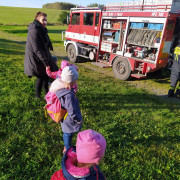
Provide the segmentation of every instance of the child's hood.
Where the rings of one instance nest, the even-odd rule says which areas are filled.
[[[60,80],[62,79],[57,79],[53,81],[50,87],[49,91],[54,93],[61,89],[64,89],[65,87],[64,83]]]
[[[70,180],[71,179],[73,179],[86,177],[90,175],[90,169],[86,167],[81,167],[81,168],[76,166],[77,162],[77,158],[76,153],[73,148],[73,147],[71,148],[66,152],[65,157],[67,157],[63,159],[64,161],[64,165],[62,166],[63,170],[64,173],[65,171],[66,176],[71,176]]]
[[[69,89],[63,88],[65,89],[59,89],[56,93],[57,97],[59,98],[69,93],[74,93],[73,89]]]

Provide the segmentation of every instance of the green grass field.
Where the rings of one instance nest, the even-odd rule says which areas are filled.
[[[113,77],[107,76],[103,73],[94,71],[87,68],[82,63],[78,63],[79,73],[78,88],[79,86],[78,96],[83,117],[83,130],[91,128],[103,134],[107,141],[107,148],[104,160],[99,164],[102,171],[106,176],[108,180],[167,180],[180,180],[180,103],[171,102],[150,93],[143,89],[138,89],[131,86],[126,82],[118,80]],[[35,78],[28,79],[24,73],[24,54],[27,31],[27,26],[25,23],[25,15],[29,9],[22,8],[18,10],[21,16],[16,15],[16,19],[11,21],[6,15],[8,10],[12,12],[15,9],[0,7],[0,25],[0,44],[0,92],[1,96],[0,107],[0,179],[4,180],[15,179],[19,180],[23,179],[48,180],[55,171],[61,168],[62,152],[63,147],[62,132],[59,124],[54,123],[50,118],[46,118],[43,107],[46,102],[35,100],[34,95]],[[62,31],[66,29],[66,26],[59,26],[48,26],[49,31],[49,35],[53,43],[55,51],[54,54],[58,56],[58,64],[62,60],[62,56],[65,54],[61,35]],[[7,17],[7,24],[2,18],[3,8],[7,11],[3,16]],[[74,135],[73,144],[75,145],[76,139]],[[37,9],[31,10],[33,15]]]
[[[54,9],[48,9],[30,8],[26,8],[14,7],[10,7],[0,6],[0,24],[7,25],[27,25],[34,20],[35,14],[39,11],[41,11],[47,13],[48,17],[48,23],[52,24],[53,23],[57,23],[57,19],[60,13],[60,10]]]

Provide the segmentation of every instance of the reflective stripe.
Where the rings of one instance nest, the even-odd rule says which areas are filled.
[[[168,89],[173,90],[175,89],[175,87],[171,87]]]
[[[178,56],[180,55],[180,47],[176,47],[174,53],[176,56],[175,55],[175,60],[179,61],[178,60]]]
[[[67,114],[65,114],[63,119],[65,120],[68,114],[68,112],[65,113]]]

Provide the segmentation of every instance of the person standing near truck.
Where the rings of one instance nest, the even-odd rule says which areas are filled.
[[[44,89],[45,93],[45,95],[48,91],[48,81],[49,79],[46,73],[46,66],[50,66],[51,67],[51,71],[57,71],[58,69],[57,64],[56,66],[55,61],[57,61],[56,57],[51,55],[50,50],[54,51],[53,50],[53,47],[48,35],[46,25],[47,27],[47,14],[42,12],[37,12],[39,13],[36,13],[34,21],[30,24],[28,28],[28,32],[26,44],[25,55],[24,69],[25,73],[28,77],[36,76],[37,78],[36,84],[35,87],[36,94],[35,98],[40,98],[40,96],[42,88]]]
[[[174,51],[174,55],[173,64],[171,70],[171,83],[168,93],[168,97],[172,97],[177,96],[175,97],[180,98],[180,34],[179,32],[176,36],[175,43],[174,41],[175,46]],[[176,88],[177,84],[179,86]],[[176,92],[175,90],[176,89]]]

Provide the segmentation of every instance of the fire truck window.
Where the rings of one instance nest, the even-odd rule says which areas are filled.
[[[72,15],[71,24],[74,25],[80,25],[80,13],[73,13]]]
[[[99,24],[99,13],[96,13],[95,26],[98,26]]]
[[[84,20],[83,21],[84,25],[94,26],[93,25],[94,13],[84,13]]]

